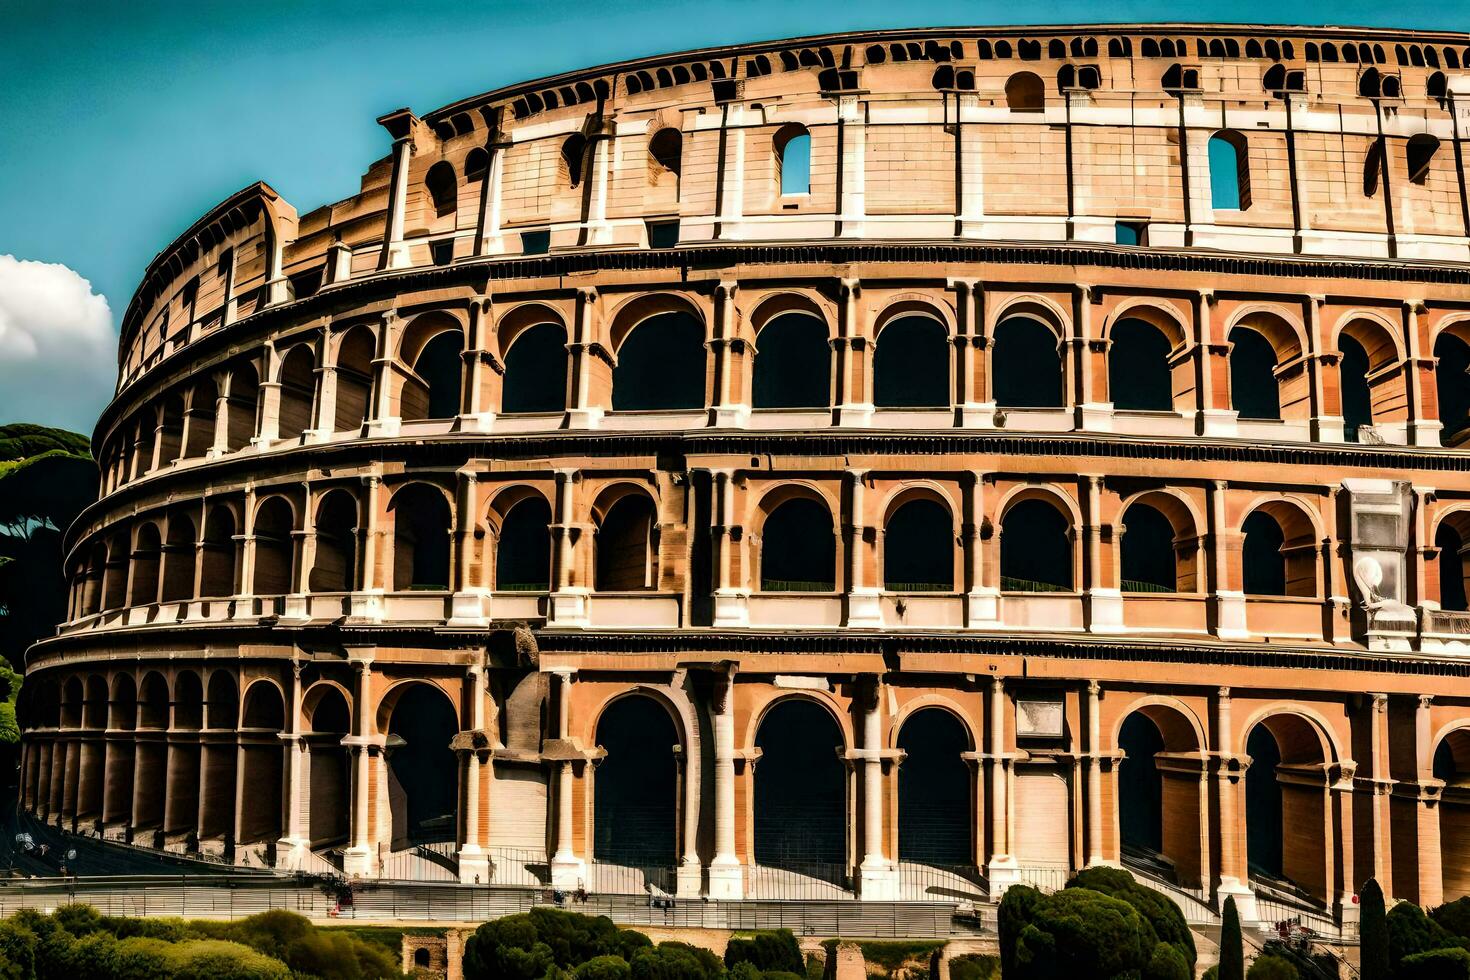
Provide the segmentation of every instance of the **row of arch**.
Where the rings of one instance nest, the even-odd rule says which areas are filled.
[[[172,461],[236,451],[262,439],[267,413],[276,439],[292,441],[321,426],[336,432],[361,432],[384,401],[404,421],[457,418],[465,405],[465,333],[456,319],[440,315],[418,318],[405,331],[396,354],[402,370],[386,377],[374,368],[379,340],[368,325],[351,327],[332,343],[331,419],[323,419],[322,355],[309,340],[289,345],[265,380],[251,360],[240,360],[168,393],[118,430],[104,450],[109,489]],[[614,329],[609,405],[615,411],[700,410],[709,405],[707,333],[701,319],[690,309],[677,308]],[[1190,344],[1184,325],[1173,315],[1141,307],[1114,318],[1106,327],[1108,395],[1116,409],[1168,412],[1193,409],[1192,366],[1184,355]],[[834,333],[823,316],[799,305],[761,320],[754,336],[749,400],[756,409],[827,408],[838,396]],[[872,358],[872,401],[879,408],[948,408],[957,402],[954,335],[943,315],[899,309],[878,319]],[[1302,418],[1309,410],[1308,378],[1300,363],[1306,350],[1300,331],[1281,316],[1259,313],[1239,319],[1229,330],[1230,402],[1243,419]],[[1002,317],[994,329],[985,360],[993,402],[1000,408],[1063,407],[1067,402],[1066,334],[1061,320],[1033,312]],[[1350,440],[1363,425],[1404,419],[1409,411],[1403,347],[1394,329],[1377,317],[1347,318],[1335,337],[1341,408]],[[560,321],[531,310],[509,319],[501,344],[499,411],[505,415],[564,412],[569,402],[569,339]],[[1458,326],[1440,331],[1434,345],[1437,405],[1447,435],[1470,424],[1470,347]],[[263,379],[276,389],[274,412],[263,412]]]

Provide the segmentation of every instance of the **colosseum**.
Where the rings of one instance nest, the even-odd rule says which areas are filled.
[[[1470,197],[1458,119],[1470,114],[1470,35],[1364,29],[1156,25],[889,31],[741,45],[638,60],[510,86],[420,116],[405,108],[380,117],[391,147],[348,198],[301,215],[262,182],[211,209],[153,259],[122,320],[117,392],[94,432],[104,494],[68,533],[69,621],[28,653],[22,805],[39,820],[78,833],[242,866],[334,871],[356,878],[667,892],[685,899],[991,900],[1016,881],[1053,886],[1086,865],[1122,865],[1203,916],[1233,895],[1249,920],[1286,908],[1328,928],[1354,920],[1357,885],[1372,875],[1389,895],[1431,905],[1470,892],[1470,370]]]

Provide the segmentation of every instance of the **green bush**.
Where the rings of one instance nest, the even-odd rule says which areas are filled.
[[[1067,884],[1067,888],[1082,887],[1125,901],[1132,905],[1149,924],[1159,940],[1173,945],[1178,951],[1192,975],[1197,956],[1192,934],[1178,905],[1163,894],[1139,884],[1128,871],[1102,866],[1087,869],[1074,876]]]
[[[998,933],[1002,976],[1013,977],[1016,973],[1016,960],[1019,937],[1032,920],[1038,907],[1047,899],[1038,889],[1023,885],[1015,885],[1006,890],[998,908]]]
[[[1428,911],[1430,918],[1452,935],[1464,939],[1470,936],[1470,897],[1463,897]]]
[[[33,975],[35,967],[35,950],[36,938],[33,933],[10,920],[0,921],[0,957],[3,957],[4,965],[0,969],[0,977],[4,980],[25,980]]]
[[[1397,976],[1404,957],[1457,945],[1456,938],[1426,915],[1422,908],[1410,902],[1400,902],[1386,915],[1390,969]]]
[[[951,980],[1000,980],[1001,974],[1000,961],[998,957],[984,954],[964,954],[950,959],[949,963]]]
[[[1413,980],[1470,980],[1470,951],[1456,947],[1440,949],[1408,955],[1402,961],[1399,972],[1399,976],[1415,978]]]
[[[723,980],[724,968],[720,960],[707,950],[682,943],[670,941],[637,950],[629,962],[634,980]]]
[[[1287,959],[1267,954],[1256,957],[1247,974],[1248,980],[1299,980],[1300,974],[1296,967]]]
[[[619,930],[606,916],[592,917],[552,908],[538,907],[529,912],[510,916],[482,924],[466,943],[464,962],[465,980],[541,980],[552,967],[571,968],[601,955],[622,956],[636,970],[636,956],[652,948],[646,936],[630,930]]]
[[[1142,974],[1144,980],[1192,980],[1194,971],[1178,948],[1171,943],[1160,941],[1155,946],[1151,957]]]
[[[1386,918],[1384,897],[1381,888],[1375,880],[1370,877],[1360,891],[1360,980],[1391,980],[1390,939]]]
[[[593,958],[576,967],[572,974],[579,980],[629,980],[632,975],[628,962],[620,956],[612,955],[602,955]]]
[[[1009,980],[1040,980],[1057,977],[1107,977],[1141,973],[1151,958],[1156,941],[1149,925],[1131,904],[1081,887],[1064,889],[1036,905],[1032,920],[1022,931],[1016,942],[1014,973],[1001,972]]]
[[[393,955],[383,946],[346,931],[320,929],[298,914],[283,910],[271,910],[219,928],[203,930],[214,938],[237,942],[284,963],[295,973],[325,980],[383,980],[401,975]]]
[[[1219,964],[1214,968],[1217,980],[1244,980],[1244,966],[1242,934],[1238,912],[1233,895],[1225,899],[1220,945]]]
[[[749,963],[760,972],[783,971],[800,974],[805,972],[805,964],[796,938],[789,928],[775,931],[758,932],[746,937],[735,936],[730,939],[725,951],[724,962],[727,968],[732,968],[742,963]]]
[[[221,940],[197,939],[175,944],[168,949],[166,964],[166,975],[173,980],[290,980],[292,974],[284,963],[241,944]]]

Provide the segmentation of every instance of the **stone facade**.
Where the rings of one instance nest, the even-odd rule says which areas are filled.
[[[58,825],[242,863],[493,882],[596,882],[599,814],[622,812],[596,781],[631,764],[600,727],[606,709],[634,697],[657,706],[674,733],[667,789],[668,892],[726,900],[760,893],[771,773],[782,763],[762,723],[790,701],[816,705],[830,724],[840,774],[839,891],[879,899],[913,895],[909,864],[968,866],[981,895],[1090,864],[1136,861],[1128,765],[1148,789],[1140,844],[1165,888],[1205,905],[1258,890],[1342,917],[1368,874],[1393,895],[1429,904],[1470,892],[1470,674],[1463,549],[1470,544],[1470,458],[1457,448],[1470,402],[1470,219],[1456,98],[1470,89],[1470,37],[1396,31],[1183,26],[964,30],[831,36],[647,59],[507,88],[420,117],[404,109],[380,119],[394,141],[354,196],[301,217],[264,183],[246,188],[207,214],[154,260],[123,321],[120,388],[95,431],[105,495],[69,532],[70,620],[28,654],[24,806]],[[937,712],[955,729],[962,790],[944,808],[963,830],[962,854],[925,858],[905,842],[923,790],[903,782],[925,752],[904,725]],[[449,757],[446,813],[425,811],[410,790]],[[1257,732],[1269,732],[1274,779],[1249,775]],[[1162,562],[1141,557],[1146,523],[1165,529]]]

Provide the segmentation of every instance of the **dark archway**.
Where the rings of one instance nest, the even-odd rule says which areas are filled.
[[[356,579],[358,505],[349,492],[343,488],[327,492],[318,506],[316,521],[315,561],[310,576],[310,591],[315,592],[344,592],[352,590]]]
[[[228,417],[226,446],[230,452],[249,446],[256,432],[259,391],[259,375],[253,364],[242,362],[235,365],[231,371],[228,383],[229,391],[227,402]]]
[[[448,501],[440,490],[427,484],[415,483],[400,489],[395,493],[389,506],[394,522],[394,589],[398,591],[419,590],[445,590],[450,587],[452,518]]]
[[[562,412],[566,406],[567,366],[566,333],[559,324],[541,322],[517,333],[505,355],[505,373],[501,398],[501,412],[505,414]]]
[[[131,559],[131,577],[128,604],[134,606],[151,604],[158,601],[159,572],[162,549],[161,537],[156,524],[146,522],[138,529]]]
[[[253,594],[264,596],[287,594],[292,591],[294,582],[294,518],[290,504],[283,497],[270,497],[258,507],[254,525],[255,559]]]
[[[961,755],[972,747],[964,726],[952,713],[938,708],[920,709],[903,723],[896,746],[906,754],[898,771],[898,859],[934,865],[957,866],[974,865],[972,781],[970,766]]]
[[[822,706],[803,698],[790,698],[774,705],[760,722],[755,743],[761,754],[754,776],[755,862],[761,865],[799,869],[812,865],[842,866],[846,860],[846,778],[843,763],[838,757],[844,740],[835,720]]]
[[[160,599],[165,602],[190,600],[195,596],[195,558],[199,543],[193,521],[184,513],[175,512],[169,516],[167,524],[167,537],[162,550]]]
[[[1123,319],[1114,326],[1110,335],[1111,345],[1108,357],[1109,394],[1115,409],[1124,410],[1168,412],[1173,410],[1172,376],[1169,361],[1172,348],[1169,339],[1156,327],[1139,319]]]
[[[1049,501],[1034,498],[1020,501],[1007,510],[1002,520],[1000,549],[1001,587],[1004,591],[1035,592],[1070,591],[1073,587],[1072,547],[1070,523],[1066,515]]]
[[[1262,510],[1256,510],[1247,517],[1243,525],[1242,563],[1244,592],[1248,595],[1287,596],[1287,562],[1283,553],[1284,535],[1282,527],[1274,517]]]
[[[1134,503],[1128,507],[1124,515],[1124,530],[1121,541],[1122,587],[1123,592],[1174,592],[1177,588],[1177,561],[1174,541],[1175,529],[1169,519],[1156,508],[1144,503]]]
[[[463,335],[458,329],[440,331],[426,342],[412,365],[416,384],[404,382],[401,415],[404,420],[433,419],[450,419],[459,416],[463,362]]]
[[[596,530],[596,561],[594,587],[598,591],[631,591],[652,588],[655,584],[653,536],[656,517],[652,501],[642,493],[634,492],[623,495],[610,507]]]
[[[1236,326],[1229,334],[1230,350],[1229,361],[1232,404],[1241,419],[1276,420],[1281,418],[1280,387],[1275,372],[1278,362],[1276,350],[1267,338],[1256,330]]]
[[[873,356],[874,405],[879,408],[941,408],[950,406],[950,351],[947,332],[943,324],[927,316],[911,315],[898,318],[883,327],[877,338]]]
[[[1441,439],[1444,445],[1454,444],[1470,423],[1470,345],[1450,332],[1443,332],[1434,344],[1436,388],[1440,422],[1442,426]]]
[[[699,409],[705,406],[706,349],[704,329],[697,319],[687,312],[669,312],[653,316],[633,328],[619,346],[612,379],[612,407],[614,411],[661,411]]]
[[[769,592],[830,592],[835,590],[836,572],[835,542],[831,515],[824,503],[808,497],[793,497],[779,504],[766,518],[761,531],[761,590]]]
[[[239,762],[243,784],[249,789],[239,801],[240,818],[238,844],[273,842],[280,838],[282,829],[281,795],[283,779],[283,757],[278,736],[284,727],[284,707],[280,691],[271,683],[259,681],[247,688],[242,717]]]
[[[595,769],[593,855],[596,860],[637,867],[670,867],[675,863],[677,843],[678,780],[675,750],[680,738],[669,712],[650,697],[637,695],[619,699],[607,707],[597,723],[595,742],[608,753]]]
[[[345,698],[335,687],[324,687],[308,708],[309,787],[309,836],[314,847],[344,841],[348,838],[351,810],[349,752],[340,740],[349,733],[351,715]]]
[[[1433,776],[1444,782],[1438,809],[1442,894],[1445,902],[1451,902],[1470,894],[1470,729],[1458,728],[1446,734],[1435,750],[1433,758]]]
[[[1121,844],[1124,855],[1152,863],[1164,849],[1163,830],[1163,782],[1154,757],[1165,749],[1165,741],[1157,725],[1141,712],[1135,712],[1125,719],[1119,733],[1118,743],[1125,756],[1119,764],[1117,787]]]
[[[1246,752],[1252,760],[1245,779],[1247,828],[1247,858],[1250,872],[1279,880],[1284,876],[1283,867],[1283,794],[1276,770],[1282,761],[1281,751],[1276,739],[1265,725],[1258,725],[1250,732],[1246,745]]]
[[[1025,317],[1013,317],[1002,322],[996,329],[991,358],[991,373],[994,402],[1000,408],[1054,408],[1063,406],[1062,369],[1056,334],[1041,322]]]
[[[457,828],[458,762],[450,743],[460,730],[454,708],[444,693],[431,685],[415,683],[404,691],[393,706],[388,727],[389,802],[392,818],[392,848],[398,851],[415,844],[455,841]]]
[[[201,571],[199,592],[202,598],[216,598],[236,595],[236,562],[235,521],[233,512],[225,505],[216,505],[208,510],[202,547]]]
[[[350,329],[338,348],[335,374],[336,384],[334,411],[334,430],[340,432],[359,432],[369,417],[376,342],[372,333],[366,326]]]
[[[530,496],[519,501],[512,506],[501,523],[496,541],[496,591],[547,591],[550,587],[550,506],[540,496]]]
[[[1467,602],[1465,550],[1466,544],[1460,533],[1450,520],[1442,520],[1438,527],[1435,536],[1435,546],[1438,550],[1438,565],[1440,592],[1440,608],[1450,611],[1464,611],[1470,608]]]
[[[311,428],[316,376],[314,354],[307,344],[298,344],[287,353],[279,370],[278,437],[287,440],[297,439],[307,430]]]
[[[938,501],[920,497],[903,502],[889,517],[883,536],[883,589],[892,592],[953,591],[954,585],[955,536],[951,512]]]
[[[1359,441],[1358,428],[1373,424],[1372,395],[1368,380],[1370,367],[1368,355],[1362,344],[1344,333],[1339,339],[1341,358],[1339,369],[1342,414],[1344,425],[1344,436],[1347,441]]]
[[[753,369],[752,402],[754,408],[763,409],[819,408],[829,406],[831,399],[831,354],[827,327],[817,318],[807,313],[787,313],[774,318],[759,331]]]

